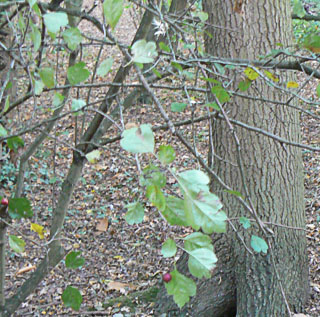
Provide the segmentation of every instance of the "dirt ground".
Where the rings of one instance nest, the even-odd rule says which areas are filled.
[[[162,273],[172,269],[171,263],[162,258],[160,251],[162,243],[172,235],[184,235],[188,231],[170,226],[161,219],[150,206],[143,223],[139,225],[129,226],[124,219],[124,205],[139,195],[136,184],[137,180],[137,169],[132,163],[133,157],[127,157],[125,153],[119,149],[119,143],[108,146],[97,164],[86,166],[79,186],[74,193],[66,223],[64,244],[66,248],[81,251],[86,263],[81,269],[73,270],[66,269],[63,263],[51,271],[48,276],[17,312],[14,316],[91,316],[95,315],[110,316],[154,316],[153,306],[149,303],[139,302],[134,314],[130,311],[130,304],[125,302],[107,307],[102,305],[109,299],[148,289],[160,281]],[[305,170],[305,194],[309,261],[310,265],[310,289],[311,295],[306,312],[311,316],[320,316],[320,249],[319,245],[320,233],[319,225],[320,221],[320,157],[318,153],[303,151]],[[52,159],[50,155],[55,143],[48,140],[31,160],[29,169],[35,173],[35,178],[30,178],[29,183],[32,188],[33,201],[39,222],[47,228],[50,224],[50,217],[53,206],[52,201],[58,194],[57,189],[48,192],[44,185],[45,175],[41,176],[41,169],[52,169]],[[41,249],[29,246],[22,255],[10,254],[6,279],[8,287],[6,292],[10,294],[27,279],[31,271],[20,273],[23,268],[32,267],[38,263],[43,256]],[[134,10],[126,10],[116,29],[116,34],[123,43],[130,44],[136,29],[135,22],[139,13]],[[146,104],[129,111],[125,117],[125,124],[136,123],[158,122],[159,115]],[[64,307],[61,300],[61,294],[68,284],[77,287],[82,292],[83,302],[79,313]],[[320,145],[318,122],[314,119],[302,117],[303,142],[315,145]],[[55,165],[63,179],[71,159],[70,148],[60,144],[56,150]],[[198,166],[192,157],[179,147],[179,156],[175,165],[193,168]],[[178,146],[168,133],[157,133],[156,143],[172,142],[177,151]],[[97,36],[96,31],[87,23],[81,23],[82,30],[93,37]],[[119,64],[121,57],[116,47],[110,47],[109,55]],[[21,231],[31,238],[36,238],[30,232],[28,223],[21,223]],[[316,82],[312,82],[305,89],[304,95],[314,94]],[[197,125],[197,135],[205,140],[207,134],[201,125]],[[98,98],[106,92],[102,90],[94,92],[93,96]],[[74,122],[70,122],[68,131],[72,134]],[[86,6],[90,8],[92,1],[86,0]],[[88,53],[95,59],[95,50]],[[117,131],[110,129],[110,136]],[[201,150],[205,150],[205,141],[203,146]],[[111,73],[109,79],[115,75]]]

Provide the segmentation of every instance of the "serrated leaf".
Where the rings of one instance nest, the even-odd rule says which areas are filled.
[[[112,29],[114,29],[118,22],[123,12],[123,0],[105,0],[103,4],[103,10],[104,14],[107,24],[109,24]]]
[[[266,254],[268,249],[268,245],[265,241],[265,240],[257,236],[253,235],[252,234],[251,241],[251,247],[258,253],[262,252]]]
[[[66,256],[65,263],[66,267],[68,268],[75,269],[83,266],[85,262],[85,259],[80,256],[81,252],[79,251],[72,251]]]
[[[9,235],[9,245],[11,249],[18,253],[23,253],[25,248],[25,244],[26,244],[24,240],[17,237],[18,236],[13,235]]]
[[[73,111],[73,115],[76,116],[83,114],[83,112],[79,110],[82,109],[86,104],[87,103],[83,100],[79,99],[72,99],[71,110]]]
[[[15,219],[31,217],[33,216],[33,213],[31,207],[30,201],[26,198],[11,198],[9,202],[9,214],[11,218]]]
[[[110,58],[105,59],[100,65],[97,70],[97,75],[103,77],[110,71],[113,64],[113,58],[110,57]]]
[[[78,289],[68,286],[64,291],[62,295],[62,299],[64,304],[66,307],[70,307],[74,310],[78,311],[80,308],[82,301],[82,297]]]
[[[165,286],[169,295],[173,295],[173,298],[176,304],[181,308],[188,302],[189,302],[191,296],[194,296],[196,293],[196,286],[195,282],[191,279],[181,274],[176,270],[175,270],[171,272],[172,279],[169,283],[165,283]]]
[[[287,82],[287,88],[298,88],[299,86],[300,85],[296,82],[294,81],[291,81]]]
[[[171,239],[167,239],[162,246],[161,252],[164,257],[166,258],[175,256],[177,249],[175,241]]]
[[[244,71],[244,73],[247,77],[249,80],[253,81],[259,77],[259,75],[256,71],[249,67],[247,67]]]
[[[97,162],[97,160],[99,160],[101,153],[99,150],[94,150],[86,154],[86,157],[89,162],[93,164]]]
[[[40,239],[44,239],[44,227],[40,225],[35,223],[31,223],[31,227],[30,225],[31,230],[36,232],[36,234],[37,232]]]
[[[187,105],[188,104],[184,103],[173,102],[171,105],[171,111],[174,112],[180,112],[184,111],[187,106]]]
[[[132,203],[125,206],[128,210],[125,216],[125,219],[129,225],[138,224],[142,222],[144,217],[144,209],[140,202],[134,202],[136,203]]]
[[[137,128],[133,128],[126,130],[122,133],[122,138],[120,142],[121,147],[125,150],[132,153],[153,153],[154,149],[154,138],[152,130],[150,125],[144,124]]]
[[[49,32],[56,34],[60,29],[62,27],[66,26],[68,23],[68,17],[66,13],[62,12],[52,12],[43,15],[44,22]]]
[[[154,59],[158,54],[156,50],[156,46],[155,42],[151,41],[149,42],[145,42],[147,41],[143,39],[137,41],[133,44],[131,49],[133,56],[133,61],[137,63],[143,63],[141,64],[148,63],[152,63]]]
[[[153,185],[149,185],[146,190],[146,196],[152,204],[152,205],[156,207],[161,211],[162,211],[165,209],[166,205],[166,200],[164,195],[159,187],[160,186]]]
[[[168,196],[166,199],[166,206],[165,210],[162,211],[162,214],[168,222],[168,223],[172,225],[187,226],[189,225],[185,215],[184,206],[184,202],[182,199],[172,196]]]
[[[82,36],[80,30],[77,28],[75,26],[64,31],[62,35],[67,45],[70,50],[74,50],[78,47],[82,40]]]
[[[216,256],[213,251],[213,246],[211,242],[211,238],[208,236],[199,232],[196,232],[184,238],[185,242],[184,247],[185,250],[189,255],[188,265],[190,273],[196,277],[200,278],[204,277],[209,278],[211,275],[210,271],[214,268],[217,261]]]
[[[90,71],[84,67],[87,65],[83,62],[78,62],[78,63],[74,65],[69,67],[67,72],[67,76],[69,81],[71,85],[74,85],[80,83],[84,81],[90,76]]]
[[[46,67],[41,69],[40,68],[39,74],[41,79],[45,86],[49,87],[47,88],[52,88],[55,86],[54,71],[52,68]]]
[[[172,146],[168,145],[161,145],[159,148],[158,154],[158,158],[162,164],[166,165],[169,164],[175,159],[176,155],[176,154]]]
[[[239,220],[240,224],[242,225],[244,229],[247,229],[251,227],[251,223],[249,219],[245,217],[240,217]]]

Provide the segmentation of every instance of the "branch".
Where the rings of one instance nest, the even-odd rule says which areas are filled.
[[[316,15],[307,14],[302,17],[299,16],[295,14],[292,14],[292,19],[296,19],[308,21],[320,21],[320,16],[318,15],[314,16]]]

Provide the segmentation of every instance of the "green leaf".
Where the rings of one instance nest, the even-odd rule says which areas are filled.
[[[49,32],[54,33],[54,34],[58,32],[62,26],[63,27],[66,26],[68,23],[68,17],[66,13],[62,12],[52,12],[43,15],[44,21],[45,24]]]
[[[244,198],[242,194],[238,191],[232,190],[223,190],[228,193],[229,193],[238,197]]]
[[[183,70],[183,68],[179,63],[175,62],[171,62],[171,65],[175,68],[182,72]]]
[[[318,84],[316,90],[317,95],[320,99],[320,84]]]
[[[243,92],[248,90],[251,85],[252,81],[249,80],[249,79],[245,79],[247,80],[240,81],[238,85],[239,90]]]
[[[219,86],[214,86],[211,88],[211,92],[216,96],[220,103],[224,103],[229,101],[230,100],[230,96],[228,92],[221,86],[217,85]]]
[[[173,295],[173,298],[175,302],[180,308],[184,306],[187,302],[189,302],[191,296],[194,296],[196,293],[196,286],[195,282],[191,279],[181,274],[176,270],[175,270],[171,272],[172,279],[169,283],[165,283],[165,286],[169,295]]]
[[[41,34],[37,27],[33,24],[31,24],[31,26],[32,32],[30,33],[31,39],[34,45],[33,49],[35,50],[33,51],[38,51],[39,47],[40,49],[41,41]]]
[[[149,42],[145,42],[147,41],[143,39],[137,41],[133,44],[131,49],[133,56],[133,61],[137,63],[143,63],[141,64],[148,63],[152,63],[154,59],[158,54],[156,50],[156,46],[155,42],[151,41]]]
[[[93,164],[97,162],[97,160],[99,160],[101,153],[99,150],[94,150],[86,154],[86,157],[89,162]]]
[[[7,130],[2,126],[4,125],[0,124],[0,137],[3,137],[7,135]]]
[[[9,244],[10,248],[14,250],[15,252],[19,253],[23,253],[25,248],[25,241],[21,239],[14,235],[9,235]]]
[[[211,239],[210,237],[199,232],[196,232],[184,238],[185,242],[184,249],[189,255],[188,265],[190,273],[194,276],[200,278],[205,277],[209,279],[211,275],[211,271],[215,266],[217,260],[216,256],[213,251],[213,247],[211,243]]]
[[[220,74],[224,75],[225,73],[225,69],[223,65],[222,67],[222,65],[218,63],[214,63],[214,65],[217,69]]]
[[[174,112],[180,112],[184,111],[187,106],[187,105],[188,104],[184,103],[173,102],[171,105],[171,111]]]
[[[160,42],[159,44],[159,48],[164,51],[166,52],[170,52],[170,48],[163,42]]]
[[[15,152],[17,152],[19,148],[20,147],[24,147],[24,143],[23,139],[19,138],[21,137],[15,136],[17,137],[12,137],[7,140],[7,146],[12,150]]]
[[[266,254],[268,249],[268,246],[264,239],[261,238],[257,236],[253,235],[252,234],[251,241],[251,247],[258,253],[262,252]]]
[[[105,59],[100,65],[97,70],[97,75],[104,77],[111,69],[113,62],[113,58],[110,57],[110,58]]]
[[[83,114],[83,112],[79,110],[82,109],[86,104],[87,103],[83,100],[79,99],[72,99],[71,110],[74,112],[73,115],[76,116]]]
[[[75,50],[81,42],[82,41],[82,37],[81,33],[79,29],[75,27],[71,28],[70,28],[64,31],[62,35],[67,45],[70,50]]]
[[[152,130],[150,125],[144,124],[137,128],[133,128],[126,130],[122,133],[122,138],[120,142],[121,147],[125,150],[132,153],[153,153],[154,149],[154,138]]]
[[[74,310],[78,311],[80,308],[82,301],[82,297],[78,289],[68,286],[64,291],[62,295],[62,299],[64,304],[66,307],[70,307]]]
[[[162,78],[162,76],[160,72],[155,68],[153,68],[152,71],[158,78]]]
[[[42,68],[39,72],[40,77],[42,81],[48,88],[52,88],[55,86],[54,71],[52,68],[46,67],[44,68]]]
[[[175,241],[171,239],[167,239],[162,246],[161,252],[164,257],[166,258],[175,256],[177,249]]]
[[[306,14],[306,12],[302,3],[300,0],[293,0],[293,5],[292,10],[294,15],[295,13],[298,17],[303,18]]]
[[[245,217],[240,217],[239,220],[240,224],[242,224],[243,228],[246,229],[250,228],[251,227],[251,223],[249,219]]]
[[[14,219],[19,218],[17,219],[23,218],[32,217],[33,215],[30,202],[27,198],[11,198],[9,202],[9,213],[10,217]]]
[[[75,269],[83,266],[85,262],[85,259],[81,257],[80,256],[81,252],[79,251],[71,251],[67,256],[66,255],[65,264],[67,268]]]
[[[184,202],[182,199],[172,196],[168,196],[166,199],[166,207],[164,211],[162,211],[162,214],[168,222],[168,223],[172,225],[187,226],[189,225],[185,215],[184,206]]]
[[[175,159],[176,155],[176,154],[172,146],[168,145],[161,145],[159,148],[158,154],[158,158],[163,165],[166,165],[170,163]]]
[[[200,17],[198,18],[202,21],[200,22],[205,22],[208,18],[208,13],[201,11],[197,11],[199,12],[195,12],[194,15],[196,17]]]
[[[55,107],[59,107],[62,103],[63,102],[65,97],[59,93],[55,93],[53,99],[53,106]]]
[[[154,185],[160,187],[158,188],[162,188],[165,187],[166,183],[166,175],[159,171],[152,171],[147,174],[146,175],[146,176],[141,184],[144,186]]]
[[[74,85],[80,83],[84,81],[90,76],[90,71],[84,67],[87,65],[85,63],[81,61],[74,65],[69,67],[67,72],[67,76],[69,81],[71,85]]]
[[[125,219],[129,225],[138,224],[142,222],[144,217],[144,209],[140,202],[133,202],[135,203],[128,204],[124,207],[128,209],[128,210],[125,216]]]
[[[216,102],[211,102],[213,103],[207,103],[203,106],[208,107],[214,109],[214,110],[221,111],[220,107],[219,106]]]
[[[178,181],[184,196],[184,209],[186,218],[189,225],[197,231],[201,226],[205,233],[222,232],[226,232],[226,223],[227,217],[225,213],[221,211],[222,205],[218,197],[209,191],[209,177],[201,171],[197,170],[191,170],[179,174]]]
[[[118,22],[123,12],[123,0],[105,0],[103,4],[103,8],[104,14],[107,24],[109,24],[110,25],[112,29],[114,29]]]
[[[156,207],[161,211],[162,211],[165,209],[166,205],[166,201],[165,197],[162,192],[159,186],[153,185],[149,185],[146,190],[146,196],[152,204],[152,205]]]
[[[43,82],[39,80],[35,80],[34,83],[34,89],[35,95],[40,96],[43,90],[43,89],[45,86]]]

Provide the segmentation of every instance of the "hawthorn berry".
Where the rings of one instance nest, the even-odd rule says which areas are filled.
[[[7,198],[2,198],[1,202],[1,206],[2,205],[8,206],[9,202]]]
[[[163,274],[162,278],[165,283],[167,283],[171,281],[172,277],[170,273],[167,273]]]

